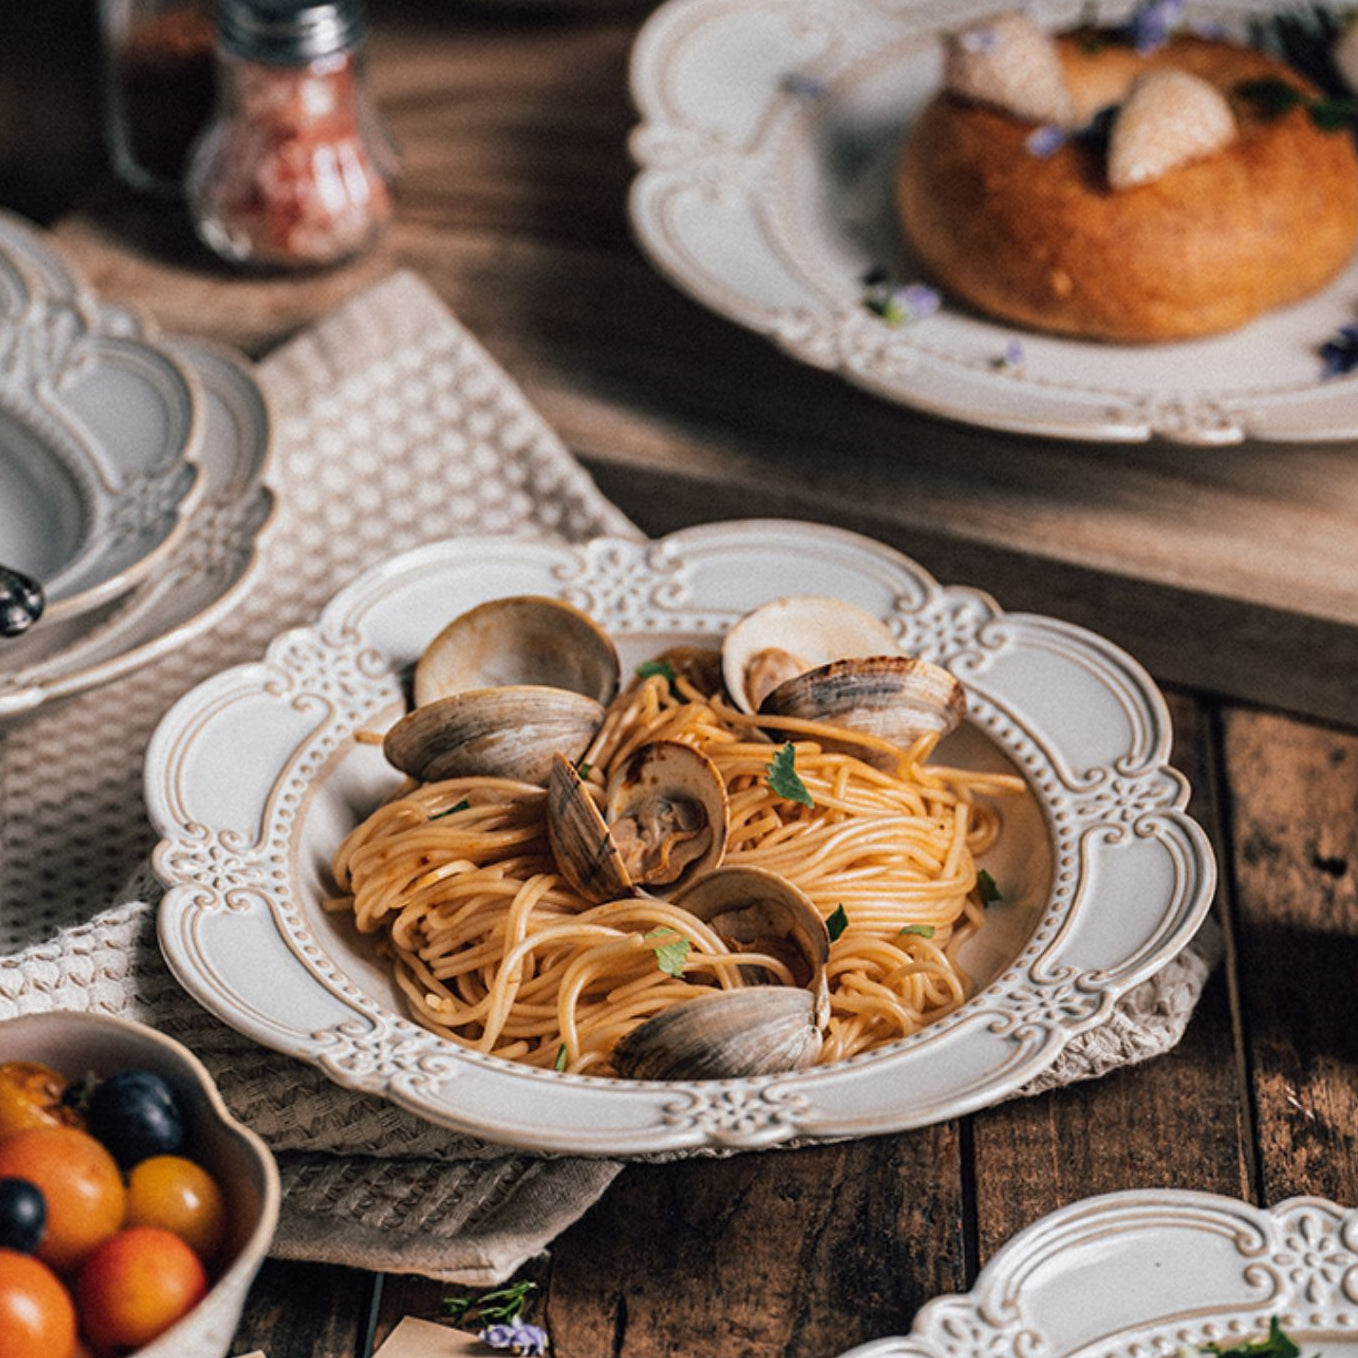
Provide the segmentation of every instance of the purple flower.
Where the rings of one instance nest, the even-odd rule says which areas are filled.
[[[1025,144],[1027,151],[1036,157],[1046,159],[1053,155],[1067,140],[1067,133],[1058,126],[1045,124],[1038,127],[1028,135]]]
[[[1182,19],[1183,0],[1149,0],[1137,8],[1129,22],[1130,35],[1137,52],[1144,55],[1154,52],[1165,45],[1171,32]]]
[[[994,365],[999,369],[1005,371],[1011,371],[1021,368],[1025,361],[1025,352],[1022,342],[1016,338],[1010,338],[1007,342],[1003,353]]]
[[[890,325],[895,326],[927,318],[940,310],[941,298],[936,290],[922,283],[893,287],[884,280],[870,285],[864,298],[864,304]]]
[[[1321,345],[1319,352],[1322,359],[1322,379],[1344,375],[1358,369],[1358,322],[1343,325],[1333,338]]]
[[[813,76],[799,72],[788,72],[780,82],[780,88],[787,93],[811,99],[824,98],[828,92],[828,87],[825,82]]]
[[[546,1332],[538,1326],[526,1323],[517,1317],[512,1322],[495,1324],[479,1332],[477,1338],[489,1347],[506,1350],[514,1354],[539,1358],[547,1352],[548,1340]]]
[[[962,32],[958,39],[960,47],[965,51],[971,53],[983,53],[993,50],[999,41],[999,35],[993,28],[985,27],[979,27]]]

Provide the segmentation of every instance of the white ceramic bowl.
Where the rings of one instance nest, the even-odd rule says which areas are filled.
[[[227,1264],[204,1299],[188,1315],[130,1358],[225,1358],[239,1321],[250,1284],[262,1263],[276,1226],[280,1199],[279,1177],[272,1155],[261,1139],[232,1118],[206,1069],[183,1045],[143,1025],[101,1014],[60,1011],[19,1017],[0,1023],[0,1059],[37,1061],[72,1079],[91,1073],[105,1076],[126,1068],[151,1069],[168,1081],[182,1102],[190,1126],[189,1156],[203,1165],[220,1184],[228,1207]]]

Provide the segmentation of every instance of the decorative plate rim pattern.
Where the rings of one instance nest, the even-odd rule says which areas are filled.
[[[240,601],[260,566],[277,505],[271,484],[272,422],[266,398],[247,359],[229,346],[199,339],[160,336],[152,324],[135,310],[100,301],[33,225],[0,208],[0,283],[10,277],[22,279],[22,305],[30,308],[52,304],[111,335],[156,336],[156,346],[193,378],[202,406],[198,480],[179,533],[144,576],[97,611],[72,619],[51,608],[44,624],[61,628],[60,641],[47,649],[25,650],[29,640],[8,643],[0,676],[0,722],[116,679],[166,654],[213,626]],[[240,438],[226,458],[213,453],[209,442],[227,436],[213,424],[208,397],[217,400],[232,412]]]
[[[1310,1352],[1307,1333],[1341,1334],[1349,1343],[1358,1342],[1358,1211],[1318,1197],[1293,1197],[1265,1210],[1232,1198],[1204,1192],[1155,1188],[1128,1190],[1081,1200],[1050,1213],[1009,1240],[981,1271],[968,1294],[938,1297],[921,1308],[908,1335],[885,1338],[854,1347],[839,1358],[983,1358],[1040,1353],[1055,1358],[1081,1353],[1102,1358],[1170,1358],[1208,1343],[1232,1346],[1265,1333],[1272,1316]],[[1161,1285],[1145,1288],[1127,1313],[1109,1301],[1145,1280],[1151,1270]],[[1068,1295],[1070,1306],[1085,1313],[1072,1325],[1061,1308]],[[1061,1283],[1066,1270],[1078,1281]]]
[[[1294,344],[1304,303],[1269,314],[1239,332],[1183,345],[1117,346],[1042,336],[971,313],[945,299],[942,317],[893,329],[865,307],[863,279],[846,267],[861,245],[846,222],[817,219],[806,202],[862,193],[862,183],[843,185],[824,148],[836,130],[821,109],[845,101],[894,61],[904,70],[940,32],[993,12],[993,6],[910,0],[666,0],[644,23],[632,51],[629,83],[641,119],[628,140],[637,171],[627,201],[634,236],[654,266],[681,290],[719,314],[764,335],[793,357],[893,401],[962,422],[1014,432],[1105,442],[1140,442],[1155,437],[1190,445],[1221,446],[1256,437],[1283,442],[1345,439],[1358,434],[1357,377],[1320,380],[1320,359],[1285,382],[1275,381],[1276,355]],[[1309,335],[1312,351],[1350,315],[1358,286],[1358,259],[1325,291],[1324,327]],[[1189,0],[1193,15],[1239,23],[1262,7],[1253,0]],[[1066,0],[1036,0],[1038,21],[1070,22],[1088,13]],[[1015,335],[1021,335],[1029,358],[1017,367],[1000,360]],[[902,92],[894,117],[893,149],[916,95]],[[1167,357],[1153,382],[1140,357],[1159,348]],[[1131,0],[1108,0],[1101,18],[1125,14]],[[781,70],[771,52],[788,54]]]
[[[1052,1063],[1069,1037],[1105,1019],[1119,996],[1177,954],[1203,921],[1216,876],[1205,834],[1186,814],[1187,784],[1168,764],[1170,729],[1164,701],[1140,665],[1092,633],[1048,618],[1006,613],[979,591],[941,587],[909,558],[849,532],[777,521],[742,521],[686,530],[648,544],[606,537],[578,547],[521,537],[458,539],[417,549],[367,571],[332,599],[315,625],[278,636],[262,662],[227,670],[188,693],[162,720],[147,751],[145,795],[159,840],[153,864],[167,891],[160,908],[160,945],[180,982],[216,1015],[256,1040],[318,1065],[341,1084],[384,1096],[440,1125],[536,1150],[623,1155],[709,1144],[748,1147],[801,1138],[868,1134],[940,1120],[994,1101]],[[648,1084],[538,1071],[468,1051],[421,1028],[354,979],[363,965],[318,928],[304,862],[309,820],[358,754],[353,732],[398,715],[403,700],[397,674],[432,634],[434,618],[412,617],[410,600],[439,597],[442,620],[496,592],[556,593],[585,608],[620,638],[719,634],[744,608],[784,591],[768,587],[775,568],[783,579],[824,572],[877,603],[910,650],[951,665],[966,686],[975,728],[1027,776],[1046,827],[1052,861],[1022,943],[1002,974],[954,1013],[894,1046],[812,1071],[738,1081]],[[1131,905],[1130,928],[1093,961],[1085,925],[1096,894]],[[1042,708],[1053,683],[1097,709],[1053,733]],[[239,968],[247,951],[253,968],[273,969],[268,987]],[[271,733],[268,745],[244,748],[258,721]]]

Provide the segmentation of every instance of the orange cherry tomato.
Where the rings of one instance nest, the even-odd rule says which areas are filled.
[[[188,1243],[205,1263],[211,1260],[221,1244],[225,1221],[225,1208],[222,1194],[215,1180],[199,1165],[183,1157],[166,1155],[152,1157],[136,1164],[129,1177],[125,1225],[130,1226],[157,1226],[172,1232]]]
[[[86,1132],[74,1127],[42,1127],[20,1132],[0,1143],[0,1178],[15,1177],[29,1180],[41,1190],[47,1202],[47,1228],[35,1254],[60,1273],[74,1267],[122,1226],[126,1194],[117,1164],[101,1144]]]
[[[66,1080],[51,1068],[32,1062],[12,1061],[0,1063],[0,1139],[30,1128],[48,1126],[78,1125],[80,1120],[75,1110],[63,1106],[61,1101],[67,1086]]]
[[[193,1308],[208,1290],[205,1271],[195,1252],[175,1234],[157,1227],[142,1226],[125,1229],[103,1243],[84,1263],[75,1286],[83,1335],[98,1356],[113,1355],[148,1344]]]
[[[0,1248],[0,1355],[12,1358],[74,1358],[77,1340],[75,1307],[66,1289],[50,1269],[32,1256]]]

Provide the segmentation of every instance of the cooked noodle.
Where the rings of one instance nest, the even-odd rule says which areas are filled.
[[[787,965],[776,957],[733,952],[709,926],[666,901],[641,896],[592,906],[558,872],[546,835],[544,788],[506,779],[458,778],[406,788],[352,831],[337,850],[332,867],[341,893],[332,908],[351,910],[360,931],[386,935],[397,981],[421,1024],[480,1051],[542,1067],[609,1075],[613,1044],[641,1021],[710,987],[742,985],[739,968],[755,961],[789,984]],[[826,917],[848,922],[831,947],[828,975],[833,1009],[819,1061],[834,1061],[909,1034],[955,1008],[969,993],[957,950],[983,919],[975,860],[999,835],[999,816],[985,797],[1022,790],[1018,777],[929,766],[935,736],[922,737],[905,753],[870,736],[850,737],[865,752],[899,756],[898,772],[884,773],[856,756],[826,747],[847,733],[804,721],[755,719],[698,690],[687,678],[654,674],[617,699],[580,766],[601,795],[610,770],[645,743],[664,738],[696,746],[715,764],[727,787],[731,824],[724,864],[771,869],[799,887]],[[779,738],[795,744],[795,769],[815,803],[811,808],[779,796],[765,781],[778,744],[760,730],[777,725]],[[678,978],[660,966],[664,948],[684,938],[690,944]]]

